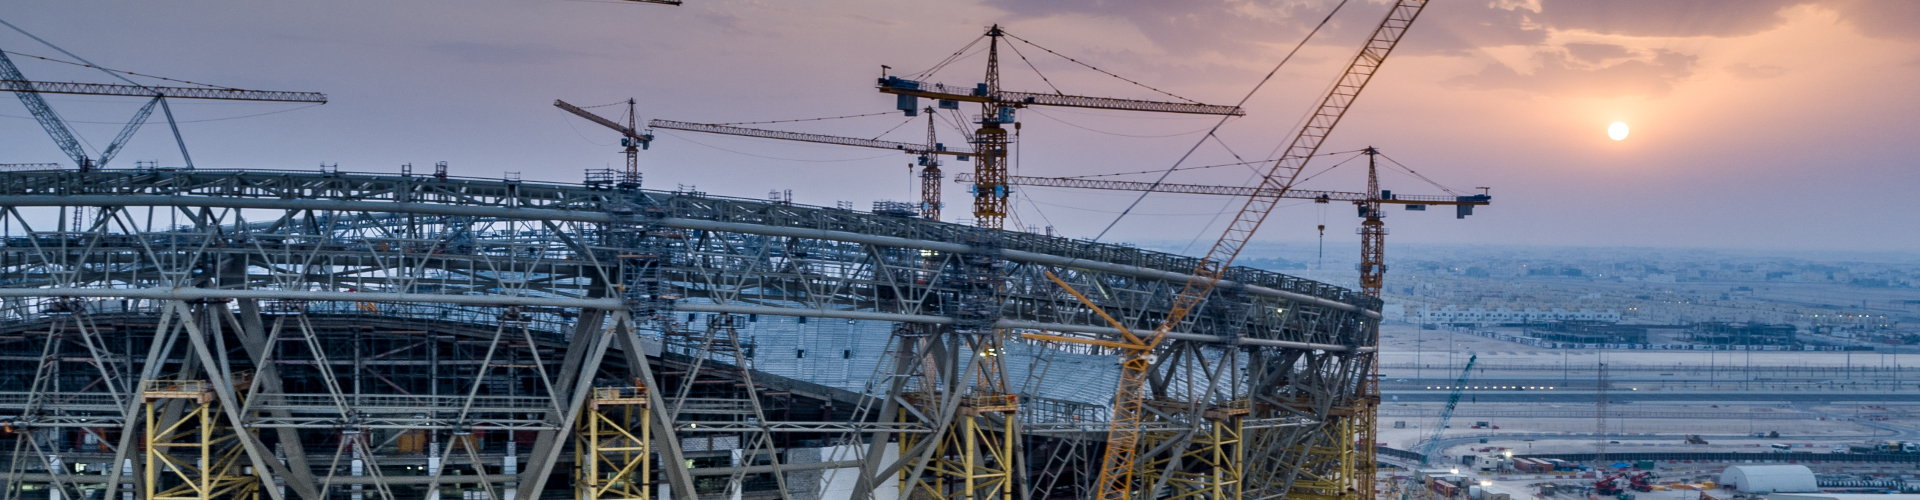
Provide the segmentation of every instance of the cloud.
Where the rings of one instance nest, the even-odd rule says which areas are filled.
[[[1431,2],[1409,36],[1418,41],[1406,48],[1423,53],[1458,53],[1477,48],[1541,44],[1551,31],[1575,30],[1617,35],[1679,37],[1735,37],[1760,33],[1783,25],[1782,10],[1791,6],[1822,1],[1845,3],[1857,11],[1902,12],[1920,7],[1920,2],[1907,0],[1496,0],[1481,2]],[[1156,43],[1172,50],[1207,50],[1228,51],[1258,44],[1296,41],[1337,3],[1331,0],[985,0],[985,4],[1005,11],[1013,19],[1074,15],[1121,20],[1134,26]],[[1384,10],[1375,2],[1355,2],[1334,19],[1329,38],[1373,30]],[[1912,32],[1914,23],[1877,19],[1857,21],[1878,29]]]
[[[1545,43],[1549,32],[1528,19],[1534,14],[1525,5],[1483,5],[1476,3],[1432,3],[1423,12],[1400,49],[1417,54],[1466,54],[1481,48],[1507,46],[1528,46]]]
[[[1529,16],[1530,20],[1556,30],[1582,30],[1615,35],[1668,37],[1734,37],[1756,34],[1781,26],[1786,20],[1778,14],[1783,8],[1810,2],[1808,0],[1640,0],[1542,0],[1537,15]]]
[[[743,18],[735,14],[719,10],[710,6],[696,12],[692,17],[711,24],[718,28],[722,32],[732,34],[747,34]]]
[[[1586,97],[1615,97],[1636,95],[1659,97],[1671,92],[1675,83],[1692,76],[1699,57],[1671,51],[1656,49],[1645,56],[1608,65],[1583,64],[1558,51],[1538,51],[1533,58],[1538,67],[1531,74],[1523,74],[1501,63],[1493,63],[1477,73],[1448,79],[1447,83],[1458,88],[1478,90],[1516,90],[1535,94],[1572,95]]]
[[[1832,8],[1840,13],[1841,21],[1853,27],[1864,35],[1882,38],[1920,39],[1920,2],[1912,0],[1835,0],[1830,3]]]
[[[1605,60],[1623,58],[1632,55],[1632,51],[1623,46],[1609,44],[1589,43],[1569,43],[1564,45],[1572,59],[1588,63],[1599,63]]]
[[[1752,80],[1768,79],[1780,76],[1786,73],[1785,69],[1777,66],[1767,65],[1756,66],[1745,63],[1736,63],[1725,68],[1726,71],[1741,79]]]
[[[1147,37],[1162,47],[1176,52],[1245,50],[1262,44],[1295,42],[1309,29],[1320,21],[1336,2],[1331,0],[1204,0],[1182,1],[1148,0],[985,0],[985,5],[1005,11],[1012,20],[1066,16],[1083,16],[1120,20],[1132,25]],[[1355,19],[1346,15],[1359,9],[1350,9],[1328,26],[1332,31],[1341,31],[1343,22]]]
[[[466,41],[432,43],[428,45],[427,49],[457,61],[475,64],[492,65],[515,65],[549,63],[564,59],[569,59],[585,55],[584,53],[550,47],[521,44],[500,44]]]

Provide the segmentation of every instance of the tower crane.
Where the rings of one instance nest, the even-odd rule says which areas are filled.
[[[1137,489],[1132,477],[1137,467],[1146,384],[1152,365],[1152,354],[1169,333],[1203,302],[1256,231],[1300,178],[1304,168],[1427,4],[1428,0],[1396,0],[1382,21],[1283,152],[1263,176],[1246,203],[1196,267],[1155,331],[1138,336],[1111,319],[1107,320],[1121,332],[1119,341],[1055,338],[1116,348],[1121,356],[1120,381],[1113,406],[1108,438],[1097,484],[1097,500],[1127,500]],[[1351,428],[1356,435],[1339,436],[1350,445],[1357,441],[1366,443],[1365,452],[1350,457],[1359,462],[1344,486],[1360,492],[1362,500],[1373,499],[1376,463],[1373,459],[1374,424],[1378,401],[1378,368],[1373,352],[1357,351],[1350,354],[1367,367],[1368,378],[1360,384],[1357,398],[1334,403],[1355,420]],[[1378,345],[1377,325],[1369,325],[1373,335],[1370,345]],[[983,94],[994,95],[999,89],[989,88]],[[991,181],[1005,184],[1003,178],[995,177]]]
[[[953,156],[964,162],[977,155],[971,149],[949,149],[945,144],[938,142],[931,108],[928,108],[927,143],[921,144],[805,133],[748,128],[725,125],[693,123],[658,119],[648,121],[650,128],[827,144],[880,149],[891,149],[918,156],[918,164],[922,166],[920,215],[927,220],[939,220],[942,205],[940,179],[944,176],[940,169],[940,156]]]
[[[626,166],[623,178],[619,182],[620,187],[630,189],[640,187],[640,175],[637,162],[638,152],[648,147],[653,139],[653,135],[637,131],[635,108],[637,102],[631,98],[626,102],[628,106],[627,123],[623,125],[612,119],[605,118],[560,100],[554,102],[555,106],[572,114],[622,133],[621,145],[623,146],[626,160]]]
[[[1412,211],[1424,211],[1429,206],[1454,206],[1457,219],[1473,214],[1473,207],[1489,205],[1492,199],[1489,194],[1461,195],[1406,195],[1380,189],[1377,172],[1378,149],[1368,147],[1361,151],[1368,156],[1368,184],[1365,192],[1316,191],[1296,189],[1263,193],[1280,198],[1310,200],[1316,203],[1351,202],[1356,206],[1358,216],[1364,219],[1358,233],[1362,235],[1361,256],[1359,267],[1361,289],[1367,294],[1378,297],[1383,289],[1385,266],[1384,259],[1386,228],[1382,220],[1386,215],[1383,205],[1401,205]],[[1143,182],[1021,176],[1009,176],[1008,183],[1013,185],[1110,190],[1141,191],[1187,194],[1241,196],[1256,196],[1271,188],[1265,186],[1257,187],[1155,183]],[[972,177],[964,173],[956,176],[956,182],[964,182]]]
[[[1005,217],[1009,214],[1008,199],[1011,191],[1006,179],[1008,174],[1007,151],[1009,139],[1004,125],[1015,124],[1015,109],[1033,106],[1049,106],[1132,111],[1241,116],[1246,113],[1237,106],[1208,105],[1196,102],[1167,102],[1012,91],[1002,90],[998,54],[1001,38],[1010,36],[1021,41],[1025,40],[1007,33],[996,24],[983,35],[988,39],[987,64],[984,81],[971,87],[956,86],[883,75],[878,81],[878,91],[896,95],[898,109],[911,116],[920,110],[919,98],[935,99],[942,109],[959,109],[959,102],[981,103],[981,113],[972,140],[981,160],[975,163],[973,215],[979,227],[1003,229]]]
[[[280,102],[327,103],[327,97],[322,93],[243,90],[227,88],[147,86],[127,79],[119,73],[87,62],[88,66],[94,67],[128,83],[128,85],[63,82],[44,82],[28,80],[5,52],[0,52],[0,92],[13,92],[61,150],[83,171],[105,167],[150,116],[157,106],[164,112],[188,169],[194,168],[168,103],[168,98]],[[108,146],[95,157],[89,155],[65,121],[45,100],[40,94],[59,94],[143,97],[151,98],[135,114]]]

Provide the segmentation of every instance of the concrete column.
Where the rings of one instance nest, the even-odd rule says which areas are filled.
[[[356,458],[351,461],[350,466],[350,475],[357,477],[365,475],[363,460]],[[350,489],[350,500],[364,500],[364,484],[353,484]]]
[[[427,462],[427,476],[437,476],[441,473],[442,461],[439,450],[439,443],[436,441],[429,444]],[[441,492],[440,488],[436,487],[429,490],[427,496],[427,500],[441,500]]]
[[[517,477],[519,466],[517,452],[517,443],[510,438],[506,444],[506,455],[503,461],[503,474],[510,479]],[[503,500],[516,500],[518,481],[509,481],[504,484]]]

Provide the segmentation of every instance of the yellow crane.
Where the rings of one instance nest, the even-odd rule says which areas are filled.
[[[1140,440],[1146,384],[1153,351],[1209,294],[1231,264],[1273,210],[1299,180],[1307,162],[1316,152],[1427,4],[1428,0],[1396,0],[1386,16],[1278,159],[1269,168],[1245,204],[1198,265],[1172,303],[1172,307],[1155,330],[1143,336],[1132,333],[1117,322],[1108,321],[1122,331],[1119,341],[1052,338],[1115,348],[1121,352],[1121,377],[1114,403],[1108,438],[1097,484],[1097,500],[1128,500],[1137,489],[1133,479]],[[1373,498],[1373,417],[1378,398],[1377,388],[1369,378],[1356,400],[1339,403],[1351,411],[1356,425],[1347,426],[1355,435],[1342,437],[1350,441],[1365,439],[1366,452],[1354,454],[1353,474],[1345,479],[1362,500]],[[1055,283],[1064,287],[1089,307],[1099,309],[1054,276]],[[1371,372],[1378,373],[1371,358],[1365,360]],[[1353,355],[1372,357],[1372,352],[1357,352]],[[1379,344],[1376,331],[1371,345]]]
[[[1013,124],[1016,131],[1015,110],[1032,106],[1048,106],[1133,111],[1240,116],[1245,114],[1240,107],[1202,104],[1197,102],[1168,102],[1068,95],[1061,93],[1039,93],[1002,90],[999,63],[999,50],[1003,36],[1032,44],[994,25],[982,36],[988,40],[986,74],[983,82],[971,87],[948,85],[883,75],[878,81],[879,92],[897,95],[897,108],[910,116],[922,109],[918,102],[919,98],[935,99],[941,109],[958,109],[960,102],[980,103],[981,113],[971,140],[981,159],[975,163],[973,213],[977,226],[1001,230],[1009,213],[1008,201],[1011,191],[1006,179],[1008,175],[1007,152],[1009,141],[1006,125]]]

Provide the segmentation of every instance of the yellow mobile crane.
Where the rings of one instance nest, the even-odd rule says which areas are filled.
[[[1122,334],[1119,341],[1077,339],[1053,336],[1049,339],[1092,344],[1115,348],[1121,352],[1121,375],[1097,488],[1097,500],[1129,500],[1133,493],[1143,491],[1134,481],[1141,432],[1146,380],[1150,372],[1152,353],[1173,329],[1204,301],[1246,244],[1300,178],[1304,168],[1429,1],[1425,0],[1398,0],[1291,142],[1262,178],[1259,186],[1196,268],[1158,327],[1147,335],[1138,335],[1111,321]],[[1374,497],[1374,418],[1378,402],[1377,367],[1373,350],[1356,350],[1351,354],[1368,366],[1369,377],[1352,400],[1336,402],[1342,421],[1320,423],[1339,441],[1330,445],[1333,450],[1303,450],[1302,455],[1333,456],[1341,462],[1338,474],[1291,481],[1292,495],[1302,498],[1352,498],[1370,500]],[[1379,344],[1376,329],[1371,345]],[[1346,495],[1342,490],[1357,493],[1357,498]],[[1083,303],[1098,310],[1091,302],[1081,298]],[[1291,475],[1298,471],[1270,471]]]

